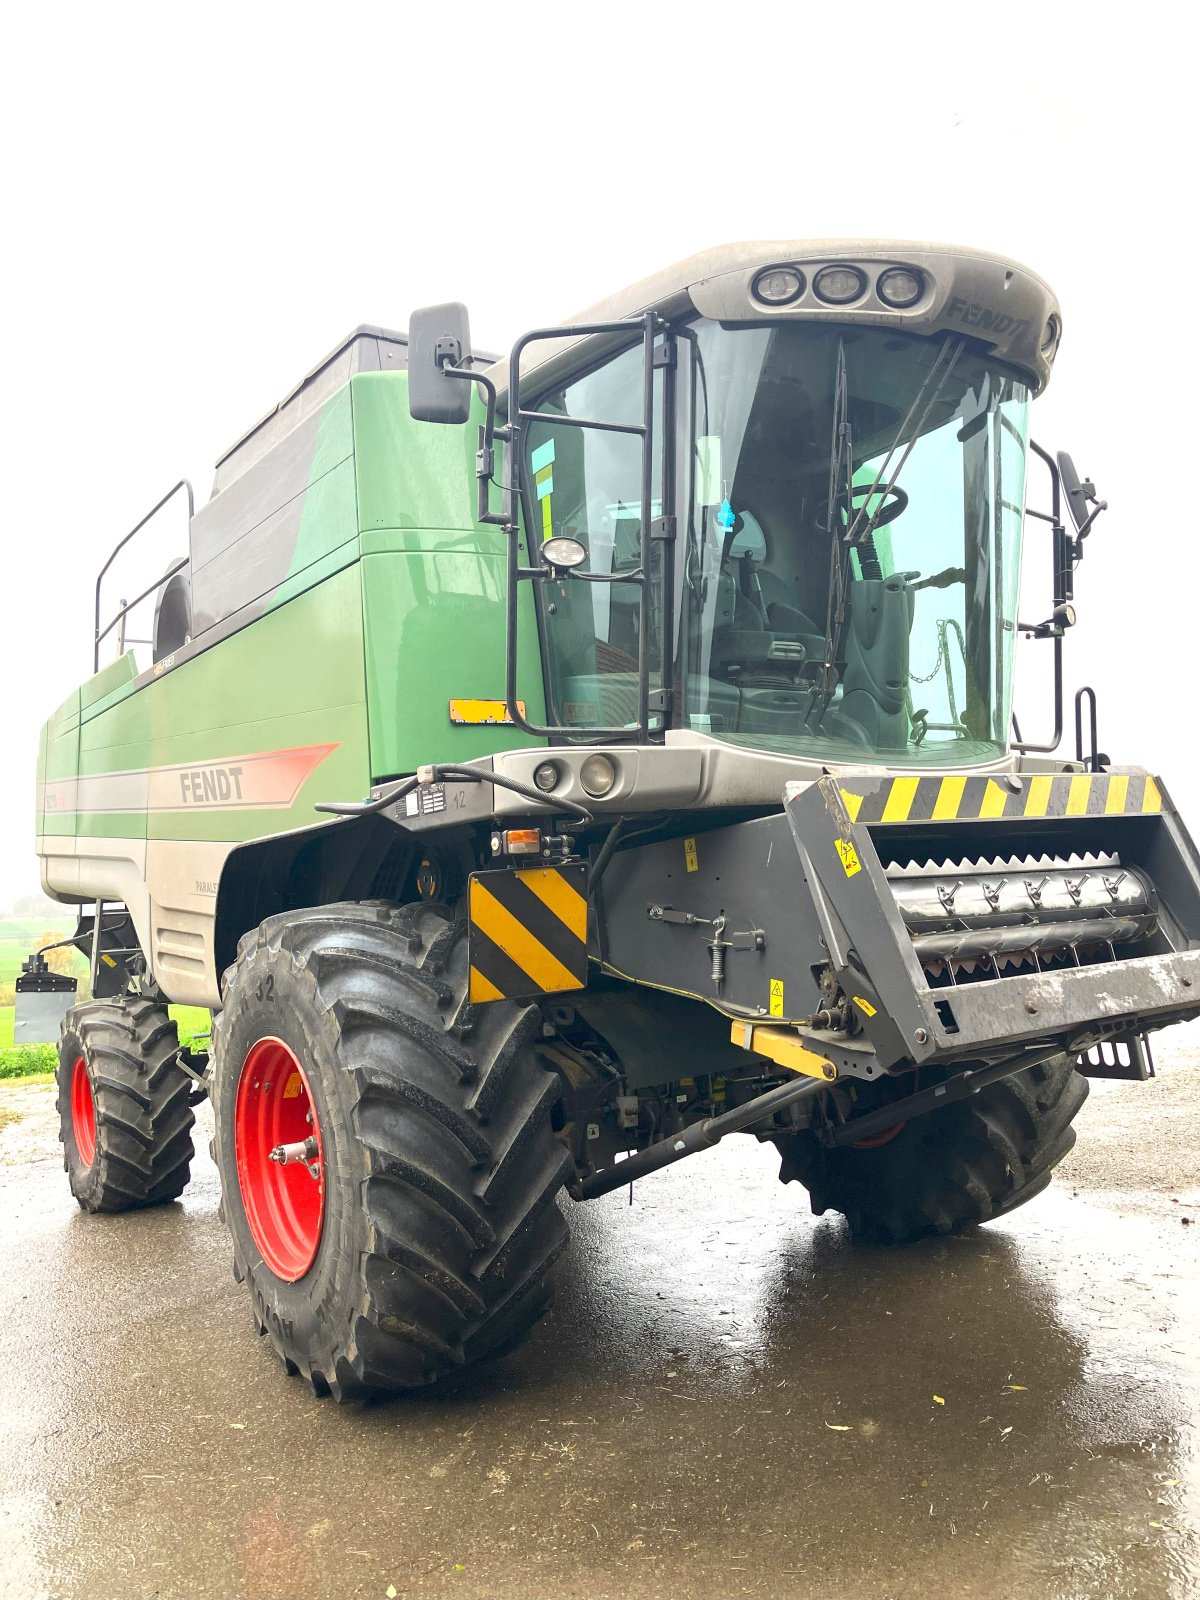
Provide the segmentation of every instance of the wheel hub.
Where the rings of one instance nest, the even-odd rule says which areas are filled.
[[[309,1271],[317,1255],[323,1226],[325,1186],[320,1124],[307,1079],[295,1053],[280,1039],[271,1037],[256,1041],[245,1058],[237,1089],[234,1117],[235,1160],[242,1203],[251,1235],[268,1268],[283,1281],[295,1282]]]

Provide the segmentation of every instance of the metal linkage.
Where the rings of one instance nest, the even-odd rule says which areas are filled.
[[[816,1095],[828,1087],[821,1079],[802,1078],[776,1087],[719,1116],[707,1118],[609,1167],[578,1180],[568,1187],[572,1198],[581,1201],[598,1197],[719,1143],[727,1134],[743,1130],[774,1115],[778,1111]]]
[[[961,1100],[972,1097],[993,1083],[1064,1054],[1060,1045],[1033,1051],[967,1072],[862,1116],[854,1117],[828,1130],[825,1142],[835,1146],[851,1144]]]

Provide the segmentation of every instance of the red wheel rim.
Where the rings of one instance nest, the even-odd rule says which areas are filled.
[[[234,1116],[235,1159],[242,1204],[253,1240],[268,1268],[283,1281],[293,1282],[303,1277],[313,1265],[320,1243],[324,1211],[324,1165],[320,1126],[307,1078],[294,1052],[280,1039],[267,1037],[254,1044],[245,1058],[238,1084]],[[301,1146],[309,1137],[316,1140],[315,1178],[306,1160],[271,1161],[271,1152],[282,1146]]]
[[[871,1136],[851,1142],[851,1148],[858,1149],[871,1149],[883,1147],[893,1141],[903,1130],[905,1124],[894,1124]]]
[[[85,1060],[81,1055],[75,1061],[71,1077],[70,1099],[72,1130],[78,1156],[83,1167],[90,1168],[94,1163],[96,1143],[96,1122],[94,1096]]]

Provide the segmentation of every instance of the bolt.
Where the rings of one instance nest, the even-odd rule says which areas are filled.
[[[927,1042],[928,1038],[928,1031],[923,1027],[918,1027],[914,1032],[914,1039],[917,1044],[923,1044]]]

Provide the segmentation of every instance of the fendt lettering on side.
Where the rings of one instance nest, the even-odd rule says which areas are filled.
[[[46,722],[38,772],[38,843],[45,891],[80,910],[74,942],[92,958],[92,998],[80,1004],[32,960],[19,998],[60,1036],[60,1120],[71,1191],[89,1212],[171,1201],[188,1183],[193,1103],[208,1094],[236,1272],[285,1367],[337,1399],[424,1384],[519,1341],[548,1306],[568,1210],[744,1131],[778,1148],[782,1176],[868,1239],[899,1242],[988,1222],[1039,1194],[1071,1144],[1090,1076],[1148,1077],[1150,1032],[1200,1013],[1200,860],[1162,777],[1099,753],[1090,690],[1076,697],[1076,751],[1058,754],[1075,572],[1104,503],[1070,461],[1030,437],[1031,404],[1048,384],[1064,328],[1057,300],[1037,275],[989,253],[929,245],[784,241],[722,246],[666,269],[562,324],[526,333],[503,360],[473,352],[465,307],[453,302],[414,312],[407,335],[361,326],[220,459],[206,505],[181,481],[118,546],[96,584],[94,673]],[[150,518],[175,516],[187,500],[187,554],[110,602],[113,562]],[[1052,732],[1025,737],[1012,715],[1018,635],[1053,653]],[[1025,531],[1053,579],[1044,621],[1016,614]],[[180,1050],[168,1003],[212,1009],[211,1050]]]

